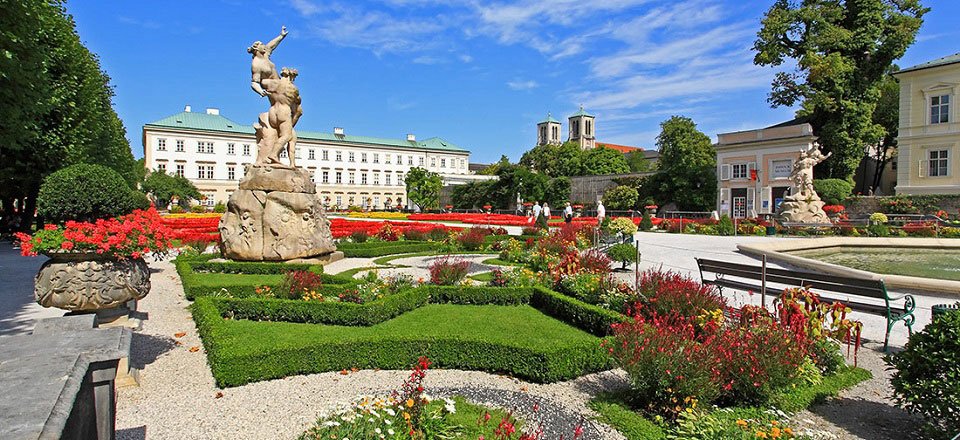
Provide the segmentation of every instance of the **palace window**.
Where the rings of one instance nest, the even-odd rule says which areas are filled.
[[[391,174],[387,173],[385,175],[385,185],[387,186],[391,186]]]
[[[166,173],[166,164],[164,163],[158,163],[157,168],[157,172],[164,174]]]
[[[342,161],[342,152],[338,150],[338,151],[335,152],[335,161],[340,162]]]
[[[338,195],[336,197],[336,206],[341,206],[342,204],[342,196]]]
[[[197,153],[213,154],[214,150],[213,142],[197,141]]]
[[[243,155],[246,156],[250,156],[250,145],[248,144],[244,144],[243,147]]]
[[[179,177],[184,177],[185,173],[185,168],[184,164],[177,164],[175,170],[176,168],[175,175]]]
[[[748,166],[745,162],[740,164],[732,164],[732,179],[746,179],[748,171],[747,170]]]
[[[361,153],[361,163],[367,163],[367,153],[363,152],[365,153]]]
[[[431,157],[431,161],[430,164],[431,168],[435,168],[436,166],[436,157]]]
[[[419,166],[424,166],[425,160],[425,158],[423,157],[419,157]],[[412,165],[412,164],[413,163],[409,164]]]
[[[933,150],[929,151],[929,176],[934,177],[948,176],[948,150],[944,149],[942,150]]]
[[[441,158],[440,160],[440,164],[441,168],[445,168],[446,166],[446,160],[445,158]]]
[[[329,172],[327,171],[322,171],[321,177],[322,175],[322,180],[321,180],[323,184],[328,184],[329,182]]]
[[[182,140],[176,140],[176,147],[175,151],[178,152],[184,152],[184,141]]]
[[[342,184],[342,172],[339,172],[339,171],[335,173],[335,183],[338,184]],[[338,203],[339,205],[339,201],[338,199]]]
[[[235,144],[233,143],[228,143],[227,146],[227,154],[230,155],[235,155]]]
[[[353,185],[355,184],[355,173],[351,172],[349,173],[348,174],[348,184]]]
[[[164,138],[159,138],[157,141],[157,150],[160,151],[166,151],[166,139]]]
[[[375,208],[379,206],[380,204],[380,198],[379,196],[375,196],[374,198],[373,207]]]
[[[366,173],[362,173],[361,176],[361,185],[367,185],[368,181],[367,176],[369,175]]]
[[[198,165],[198,179],[213,179],[213,173],[214,165]]]
[[[391,164],[391,155],[389,154],[385,154],[385,164]]]
[[[379,178],[380,174],[379,172],[375,172],[374,174],[373,172],[373,185],[379,185]]]
[[[353,152],[348,152],[348,162],[355,162],[355,153]]]
[[[949,123],[949,117],[950,95],[941,95],[939,96],[935,96],[931,98],[930,113],[930,123],[932,124]]]
[[[227,171],[228,180],[235,180],[235,167],[233,166],[228,166]]]
[[[379,163],[379,153],[373,153],[373,154],[372,162],[375,164]]]
[[[315,150],[313,149],[309,149],[308,152],[308,160],[315,160]]]
[[[408,156],[407,165],[411,165],[412,166],[414,162],[413,157],[414,156]],[[398,164],[402,161],[398,160]]]
[[[323,161],[328,161],[329,159],[329,151],[327,150],[322,150],[322,154],[321,156]]]
[[[402,172],[397,174],[397,181],[398,185],[403,185],[404,183],[404,175]]]

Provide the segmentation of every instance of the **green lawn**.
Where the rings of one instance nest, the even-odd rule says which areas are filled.
[[[481,272],[468,277],[476,281],[484,283],[490,283],[493,279],[493,272]]]
[[[453,339],[489,342],[522,348],[567,347],[587,343],[599,344],[600,339],[581,330],[547,316],[530,306],[517,306],[430,304],[404,314],[386,322],[368,327],[358,327],[276,322],[263,322],[243,320],[225,321],[224,332],[225,342],[235,342],[235,354],[251,354],[276,346],[291,348],[310,345],[319,342],[347,342],[391,337],[396,338],[443,337]]]
[[[216,273],[195,273],[189,275],[184,284],[200,286],[249,286],[276,285],[283,282],[284,275],[280,274],[268,274],[264,275],[260,274],[238,274]]]

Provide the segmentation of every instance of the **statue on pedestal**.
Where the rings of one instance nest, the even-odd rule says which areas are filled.
[[[279,73],[269,57],[288,33],[284,26],[279,36],[265,44],[257,40],[247,50],[253,57],[251,67],[252,76],[251,87],[257,94],[269,98],[270,106],[268,111],[260,114],[254,125],[258,149],[256,162],[247,166],[245,176],[229,200],[226,213],[220,222],[221,250],[225,257],[237,260],[265,260],[282,261],[323,256],[331,261],[336,250],[322,204],[317,194],[310,172],[296,166],[296,133],[294,128],[303,113],[299,90],[294,83],[298,70],[284,67]],[[281,163],[279,155],[285,148],[290,165]]]
[[[801,223],[825,223],[829,221],[827,215],[823,210],[824,203],[816,192],[813,185],[813,168],[818,164],[829,158],[832,153],[823,154],[819,145],[815,144],[808,148],[801,149],[799,159],[794,162],[791,174],[791,179],[797,191],[785,197],[780,207],[780,215],[783,221]]]

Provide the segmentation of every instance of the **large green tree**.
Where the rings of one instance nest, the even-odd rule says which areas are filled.
[[[153,196],[156,201],[158,207],[166,207],[174,196],[178,197],[180,206],[189,207],[190,200],[199,200],[201,197],[199,190],[186,178],[182,176],[176,176],[157,171],[148,174],[142,184],[143,191]]]
[[[817,177],[851,178],[863,156],[863,150],[885,136],[885,128],[873,119],[885,73],[914,41],[927,9],[917,0],[777,0],[766,13],[754,44],[756,65],[781,66],[789,59],[796,69],[777,73],[768,101],[774,106],[791,106],[801,103],[797,115],[808,119],[825,150],[832,152],[832,157],[815,169]]]
[[[439,209],[439,198],[443,183],[442,177],[437,173],[428,171],[422,168],[416,167],[410,169],[405,178],[407,196],[409,200],[414,202],[421,210],[435,209]]]
[[[654,185],[653,193],[659,203],[675,202],[680,210],[706,210],[714,207],[716,192],[716,155],[709,137],[697,129],[696,124],[688,117],[674,116],[661,123],[661,131],[656,142],[659,152],[658,171],[645,185]]]
[[[626,173],[630,171],[629,166],[623,154],[617,150],[601,147],[584,151],[582,160],[586,175],[594,175],[617,174]]]
[[[615,150],[607,148],[599,148],[584,150],[575,142],[567,142],[561,145],[543,145],[537,146],[524,153],[519,163],[530,170],[550,177],[591,175],[621,173],[628,172],[630,168],[623,154]]]
[[[891,74],[899,70],[898,66],[893,65],[887,75],[885,75],[879,86],[880,92],[880,97],[875,108],[872,119],[874,123],[884,127],[883,135],[868,150],[869,155],[875,160],[877,165],[869,186],[875,193],[880,185],[886,165],[892,160],[896,160],[897,150],[897,141],[899,122],[899,106],[900,90],[899,81]]]
[[[654,164],[649,161],[642,150],[636,150],[625,154],[624,157],[628,165],[630,172],[647,172],[656,170]]]
[[[79,163],[90,163],[108,166],[118,172],[132,188],[136,185],[135,164],[123,126],[112,107],[113,92],[96,56],[82,45],[72,19],[59,0],[5,0],[0,3],[0,80],[0,116],[6,125],[0,136],[0,216],[11,216],[14,203],[20,207],[21,227],[27,228],[31,225],[40,183],[45,176],[68,165]]]

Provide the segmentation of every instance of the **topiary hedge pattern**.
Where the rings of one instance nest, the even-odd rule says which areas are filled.
[[[371,258],[397,254],[422,252],[439,250],[440,243],[432,242],[416,242],[398,241],[396,242],[377,242],[355,243],[346,243],[338,245],[338,250],[343,252],[345,257],[352,258]]]
[[[147,209],[150,205],[145,195],[131,189],[121,175],[114,170],[105,166],[88,164],[75,164],[54,172],[44,179],[38,195],[38,214],[53,222],[62,222],[67,220],[92,221],[101,218],[111,218],[129,213],[136,209]]]

